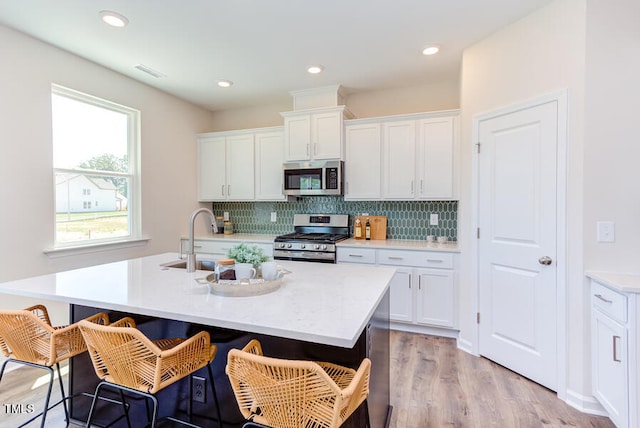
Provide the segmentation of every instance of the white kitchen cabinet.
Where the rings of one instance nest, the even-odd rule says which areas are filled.
[[[284,142],[284,136],[282,131],[272,132],[259,132],[255,134],[255,161],[256,165],[255,176],[255,199],[261,201],[265,200],[274,201],[281,201],[286,199],[283,190],[283,174],[282,170]]]
[[[221,201],[285,200],[282,190],[283,177],[282,170],[283,131],[281,127],[267,128],[200,134],[197,139],[198,149],[198,200],[202,202]]]
[[[365,200],[380,199],[381,195],[381,126],[378,122],[345,126],[345,173],[345,200]]]
[[[459,135],[459,122],[456,110],[429,113],[351,120],[345,122],[346,143],[345,168],[345,200],[453,200],[457,198],[458,177],[457,158]]]
[[[390,285],[390,320],[405,322],[412,322],[413,312],[413,269],[398,267]]]
[[[236,135],[201,135],[198,139],[198,201],[233,200],[254,200],[254,137],[251,133]]]
[[[418,289],[416,292],[416,322],[422,324],[439,326],[444,327],[454,327],[455,318],[454,281],[454,274],[452,270],[444,269],[414,269],[418,282]]]
[[[344,118],[348,113],[344,106],[330,108],[285,112],[281,113],[284,118],[284,133],[285,161],[300,161],[316,159],[343,159],[343,140]]]
[[[269,257],[273,257],[273,244],[258,242],[234,240],[224,240],[223,235],[222,234],[220,239],[194,239],[194,253],[206,256],[210,256],[216,259],[225,258],[228,251],[233,247],[243,242],[251,246],[256,245],[262,249],[265,254]],[[180,242],[180,251],[183,255],[187,253],[189,243],[189,239],[183,237]]]
[[[423,119],[418,122],[419,129],[418,134],[417,197],[421,199],[454,199],[457,182],[456,175],[455,155],[457,136],[457,121],[453,116]]]
[[[382,162],[382,199],[406,200],[414,199],[415,195],[416,165],[416,122],[412,120],[384,123],[382,124],[383,134],[382,147],[383,151]]]
[[[637,359],[637,355],[628,345],[628,296],[592,280],[591,287],[592,392],[594,396],[606,410],[610,418],[618,428],[625,428],[636,425],[630,423],[630,368],[629,361]],[[637,386],[637,377],[634,384],[634,391]]]
[[[410,331],[453,336],[457,326],[455,265],[456,267],[456,258],[454,253],[434,251],[376,248],[354,245],[347,246],[339,245],[337,249],[337,263],[363,263],[396,267],[396,273],[390,285],[390,319],[393,328]]]

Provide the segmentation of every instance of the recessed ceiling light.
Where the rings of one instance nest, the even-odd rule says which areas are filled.
[[[104,10],[99,12],[100,18],[101,16],[102,21],[111,26],[120,28],[125,26],[129,23],[128,19],[124,16],[116,12]]]
[[[431,55],[435,54],[439,52],[439,47],[437,46],[427,46],[429,47],[424,48],[422,52],[423,55]]]
[[[308,67],[307,71],[311,74],[318,74],[322,72],[324,68],[322,65],[315,65]]]
[[[233,85],[233,82],[229,80],[218,80],[217,82],[218,86],[225,88],[227,88]]]

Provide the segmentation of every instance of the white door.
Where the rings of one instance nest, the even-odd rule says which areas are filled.
[[[245,135],[231,136],[227,138],[227,200],[254,200],[254,181],[255,177],[254,152],[254,138],[253,134]]]
[[[478,130],[480,146],[478,157],[479,199],[478,219],[479,223],[479,348],[480,354],[553,390],[557,389],[557,339],[556,262],[557,240],[556,235],[558,116],[558,102],[554,100],[480,121]]]
[[[383,176],[382,193],[383,199],[390,199],[407,200],[414,199],[414,190],[416,171],[416,121],[397,121],[383,124]]]
[[[342,112],[328,112],[315,114],[311,116],[311,121],[312,149],[311,158],[316,159],[338,159],[342,158],[342,150],[341,150],[343,138],[342,137]]]
[[[283,192],[283,182],[284,178],[282,168],[284,147],[284,138],[282,132],[256,133],[255,138],[256,169],[255,174],[255,196],[256,200],[272,200],[274,201],[286,199]]]

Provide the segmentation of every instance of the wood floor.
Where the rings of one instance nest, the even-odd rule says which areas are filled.
[[[486,359],[473,356],[458,350],[453,339],[399,332],[391,332],[391,403],[393,407],[391,428],[488,427],[508,428],[563,427],[578,427],[615,428],[608,418],[586,415],[574,409],[558,399],[554,393]],[[0,386],[0,428],[14,428],[29,417],[24,414],[16,414],[8,411],[7,404],[34,404],[39,410],[45,393],[45,387],[31,388],[35,380],[45,373],[32,368],[22,367],[5,375]],[[63,410],[59,406],[48,418],[47,427],[56,428],[65,427]],[[60,397],[56,384],[54,397]],[[34,422],[29,427],[40,426]]]

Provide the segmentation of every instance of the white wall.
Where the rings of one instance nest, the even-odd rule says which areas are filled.
[[[401,87],[377,91],[359,92],[347,92],[344,102],[356,118],[364,118],[454,109],[458,109],[460,105],[459,88],[459,76],[452,76],[447,81],[434,82],[408,87]],[[274,126],[281,126],[285,123],[280,113],[293,110],[293,97],[289,102],[260,106],[214,112],[212,131],[221,131]]]
[[[0,212],[0,281],[14,279],[179,249],[179,237],[187,233],[189,213],[199,205],[196,201],[196,157],[195,134],[211,130],[212,113],[78,57],[0,25],[0,53],[3,65],[0,69],[0,190],[3,202]],[[52,82],[61,85],[137,109],[141,111],[142,215],[143,234],[151,238],[148,244],[132,248],[97,252],[83,255],[52,258],[43,253],[43,249],[53,247],[55,203],[53,189],[50,92]],[[1,295],[3,308],[15,301]],[[24,302],[15,300],[18,307]]]
[[[462,246],[461,281],[461,342],[475,344],[477,328],[475,321],[475,291],[471,286],[475,272],[471,272],[472,224],[472,189],[475,182],[472,172],[472,119],[476,115],[568,88],[569,106],[567,184],[568,233],[567,317],[568,357],[571,362],[567,368],[567,387],[570,396],[590,396],[588,349],[588,325],[587,300],[584,283],[582,248],[583,167],[585,59],[586,0],[558,0],[501,30],[466,50],[463,56],[461,84],[462,187],[458,221],[458,236]]]
[[[640,142],[638,125],[640,117],[640,4],[637,0],[617,0],[614,7],[608,2],[589,0],[587,12],[587,77],[586,81],[587,95],[584,162],[584,229],[585,269],[590,270],[599,270],[640,273]],[[596,221],[615,221],[615,243],[596,243]]]

